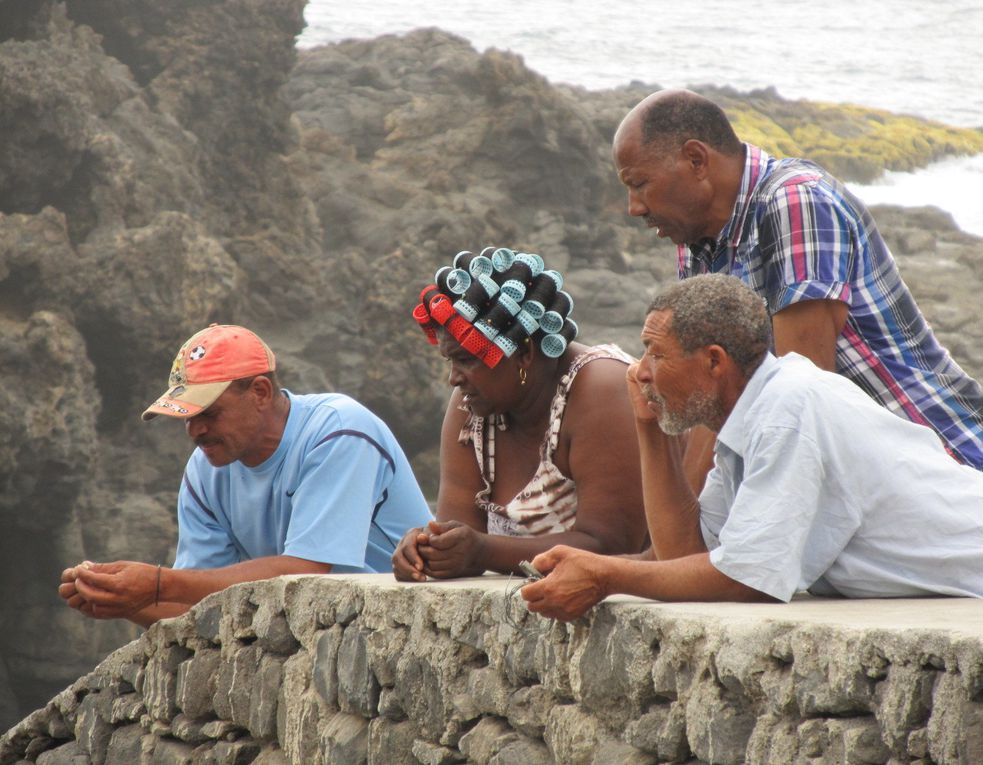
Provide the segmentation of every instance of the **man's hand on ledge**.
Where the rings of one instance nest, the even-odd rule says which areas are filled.
[[[707,551],[669,560],[630,559],[623,556],[603,556],[558,545],[531,561],[541,572],[549,574],[542,580],[524,586],[520,591],[530,611],[566,621],[578,618],[608,595],[623,594],[669,602],[681,601],[771,603],[777,599],[727,576],[714,567]]]
[[[87,561],[63,571],[58,592],[68,605],[91,617],[103,619],[126,618],[147,607],[153,605],[158,596],[158,566],[130,561],[118,561],[110,563],[92,563]]]
[[[68,605],[91,617],[100,619],[125,618],[145,627],[157,620],[182,613],[206,596],[238,583],[262,580],[289,574],[322,574],[331,572],[331,564],[285,555],[278,555],[253,559],[214,569],[177,569],[131,561],[117,561],[109,563],[92,563],[87,561],[62,572],[59,594]]]
[[[524,586],[520,591],[527,604],[529,611],[548,617],[568,621],[578,618],[607,596],[605,571],[612,558],[565,546],[559,545],[535,557],[532,562],[539,571],[546,575],[544,579]]]

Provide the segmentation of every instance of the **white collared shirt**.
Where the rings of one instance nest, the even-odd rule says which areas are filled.
[[[902,419],[873,402],[858,386],[838,375],[818,369],[807,358],[791,353],[778,359],[770,354],[752,376],[717,438],[715,465],[700,496],[702,530],[712,564],[726,576],[787,602],[796,591],[853,597],[908,597],[933,594],[983,597],[983,472],[958,464],[945,451],[934,431]]]

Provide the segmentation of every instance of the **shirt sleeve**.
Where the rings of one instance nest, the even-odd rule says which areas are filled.
[[[821,450],[809,437],[790,427],[770,426],[757,432],[745,455],[745,472],[726,522],[719,534],[719,546],[710,552],[710,561],[720,571],[729,577],[757,590],[787,602],[797,590],[805,590],[829,568],[859,527],[859,518],[849,511],[831,509],[842,504],[825,501],[825,473]]]
[[[192,461],[188,463],[179,492],[177,510],[179,531],[176,557],[173,568],[182,569],[206,569],[218,568],[240,562],[242,558],[231,535],[219,520],[219,514],[204,500],[205,494],[198,480]]]
[[[284,554],[315,561],[339,565],[361,567],[365,566],[367,542],[376,509],[386,498],[386,484],[393,474],[393,458],[372,436],[357,430],[339,430],[322,437],[306,455],[293,498],[293,508],[284,546]]]
[[[759,245],[765,266],[764,291],[770,312],[774,314],[794,303],[805,300],[836,300],[849,303],[851,299],[851,286],[858,249],[858,225],[834,191],[817,178],[784,185],[769,198],[759,228]]]

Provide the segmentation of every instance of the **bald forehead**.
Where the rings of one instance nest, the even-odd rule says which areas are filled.
[[[641,113],[640,108],[642,104],[639,104],[627,113],[620,123],[614,135],[614,143],[616,144],[620,141],[626,140],[629,136],[640,137],[641,129]]]
[[[631,120],[631,112],[622,122],[619,126],[614,136],[612,144],[612,151],[613,155],[616,160],[625,155],[636,152],[640,147],[640,143],[641,134],[640,125],[637,119]]]
[[[669,135],[645,140],[644,129],[645,120],[650,110],[661,102],[670,102],[679,96],[674,92],[669,93],[660,91],[644,99],[638,104],[624,117],[615,134],[612,146],[613,155],[617,163],[621,166],[637,161],[664,160],[672,151],[674,141],[670,143],[662,139],[670,139]]]

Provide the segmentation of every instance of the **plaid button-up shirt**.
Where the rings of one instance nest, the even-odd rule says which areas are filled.
[[[815,163],[797,159],[774,159],[758,147],[746,144],[744,174],[733,214],[716,239],[679,247],[679,276],[684,278],[703,273],[729,273],[741,279],[765,300],[772,315],[801,300],[840,300],[849,306],[848,319],[836,345],[836,369],[888,409],[914,422],[934,428],[955,458],[983,470],[983,389],[965,373],[938,342],[902,280],[896,264],[865,205]]]

